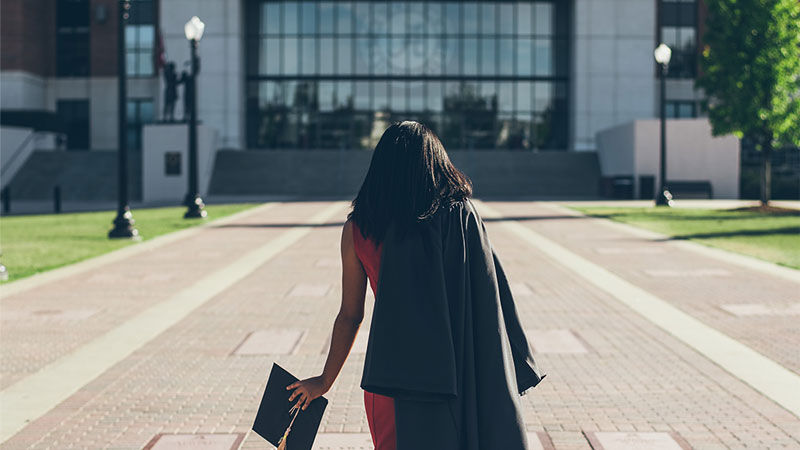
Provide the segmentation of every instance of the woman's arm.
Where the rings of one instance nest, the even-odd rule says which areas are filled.
[[[352,223],[348,220],[343,227],[341,242],[342,276],[342,303],[338,314],[334,323],[330,348],[322,375],[299,381],[288,386],[287,390],[295,390],[289,398],[290,402],[299,396],[298,404],[305,410],[311,401],[327,392],[337,377],[350,351],[363,318],[367,278],[363,267],[355,252]]]

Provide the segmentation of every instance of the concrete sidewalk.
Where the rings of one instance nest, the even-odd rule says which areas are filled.
[[[190,237],[56,283],[49,283],[0,301],[2,324],[2,400],[18,386],[31,387],[78,362],[97,367],[97,377],[87,370],[50,390],[24,392],[42,413],[29,412],[26,421],[0,445],[1,449],[137,449],[148,448],[268,449],[266,442],[249,430],[272,362],[277,362],[303,378],[320,373],[340,295],[339,239],[347,206],[325,202],[286,202],[220,227],[208,227]],[[522,399],[531,448],[581,449],[662,448],[800,448],[800,419],[690,346],[598,288],[580,273],[523,239],[500,220],[487,220],[490,237],[509,275],[523,322],[548,379]],[[787,368],[796,371],[796,331],[779,315],[764,317],[730,314],[720,304],[758,303],[770,308],[791,303],[796,286],[687,254],[664,243],[644,242],[582,219],[525,217],[560,216],[548,207],[532,202],[489,202],[488,206],[560,245],[673,304],[697,319]],[[369,318],[365,320],[354,350],[328,398],[330,402],[316,447],[331,449],[371,448],[359,385]],[[673,273],[647,274],[656,256],[675,270],[688,270],[705,275],[672,277]],[[2,409],[4,426],[24,413]]]

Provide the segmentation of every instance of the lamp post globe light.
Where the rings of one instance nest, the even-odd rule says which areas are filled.
[[[188,141],[189,149],[188,189],[185,202],[188,208],[183,218],[207,218],[207,213],[204,209],[204,203],[199,193],[198,182],[197,129],[197,75],[199,71],[199,59],[197,55],[197,49],[198,43],[203,36],[205,25],[197,16],[193,16],[185,25],[184,29],[186,37],[190,44],[191,60],[191,73],[187,83],[184,95],[188,96],[190,108]]]
[[[654,51],[654,56],[656,61],[660,66],[660,71],[659,75],[660,81],[660,153],[659,176],[659,187],[656,191],[655,202],[656,206],[672,206],[672,194],[670,193],[666,184],[666,105],[665,101],[666,93],[666,85],[665,81],[669,63],[671,58],[671,48],[662,42]]]
[[[118,202],[117,215],[113,222],[114,227],[108,234],[109,238],[123,238],[134,239],[138,238],[138,230],[132,226],[135,222],[130,211],[128,195],[127,132],[127,82],[125,26],[130,14],[130,0],[119,0],[118,5],[119,25],[117,31],[118,85]]]

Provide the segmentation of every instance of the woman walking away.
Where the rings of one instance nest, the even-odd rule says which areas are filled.
[[[485,227],[471,200],[472,188],[470,180],[453,166],[439,138],[423,124],[407,121],[389,126],[376,146],[367,175],[344,225],[341,241],[343,294],[341,307],[333,327],[332,343],[322,375],[294,383],[286,388],[294,391],[290,398],[304,406],[330,389],[350,350],[363,317],[367,279],[376,297],[361,383],[370,430],[376,450],[515,450],[528,448],[519,397],[545,378],[536,365],[521,326],[503,268],[488,239]]]

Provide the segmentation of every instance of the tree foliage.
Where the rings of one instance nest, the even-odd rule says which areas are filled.
[[[703,38],[705,45],[701,59],[702,75],[696,84],[705,90],[707,99],[703,105],[709,116],[715,136],[731,133],[739,137],[747,136],[753,140],[759,150],[800,145],[800,2],[796,0],[707,0],[708,9],[707,30]]]

